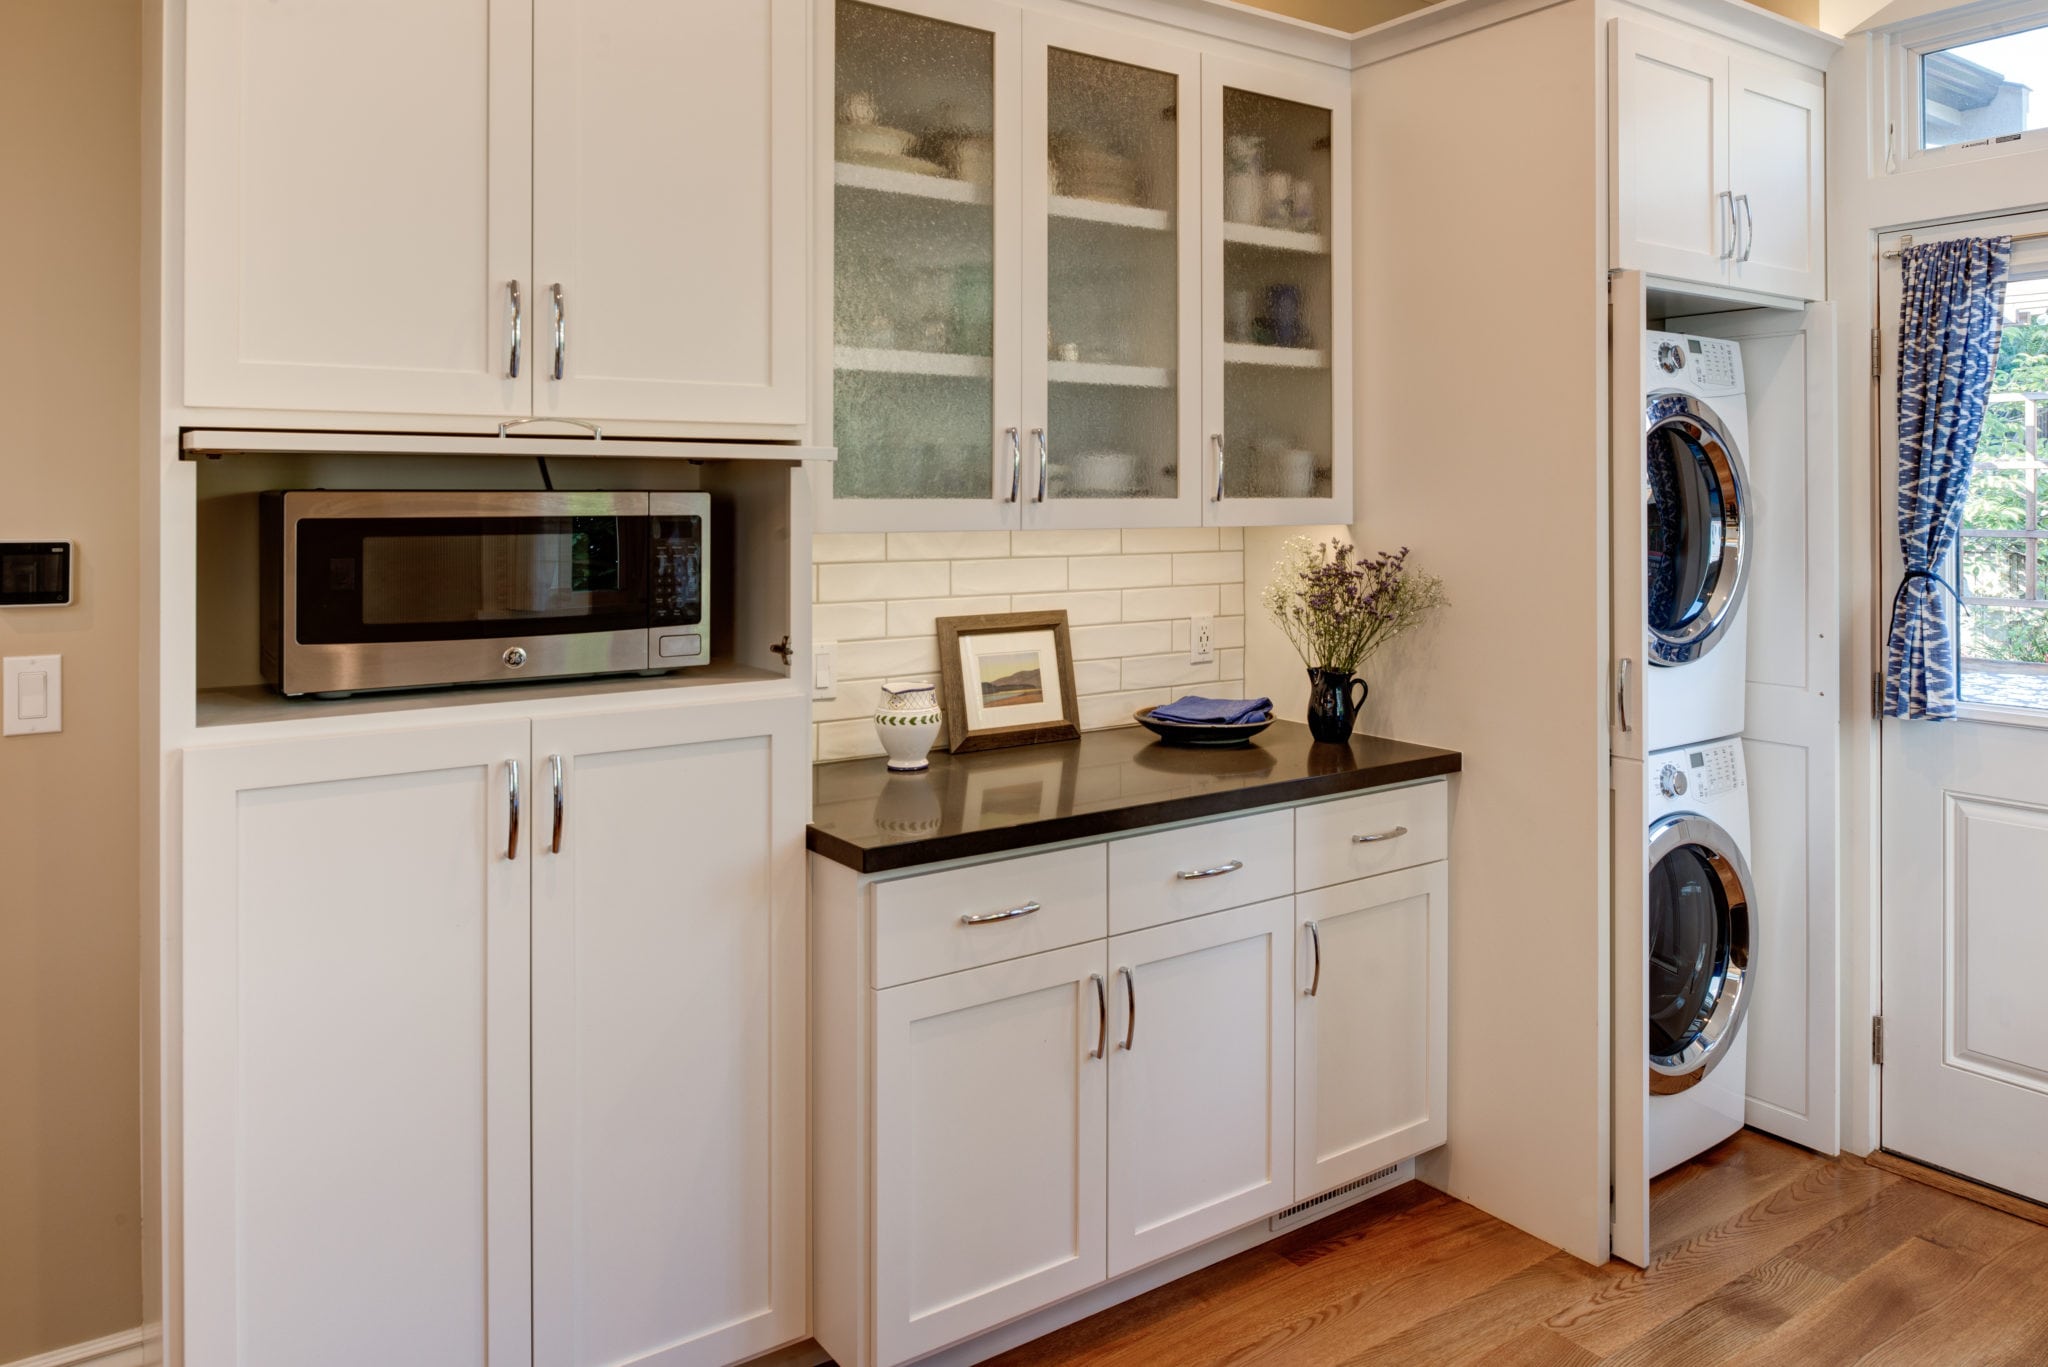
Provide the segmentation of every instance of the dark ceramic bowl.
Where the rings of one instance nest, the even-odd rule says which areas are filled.
[[[1271,725],[1271,719],[1257,722],[1233,724],[1194,724],[1152,719],[1150,707],[1134,712],[1134,718],[1168,745],[1197,746],[1242,746]]]

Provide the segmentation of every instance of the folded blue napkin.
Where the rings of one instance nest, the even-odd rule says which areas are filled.
[[[1272,703],[1269,698],[1237,700],[1215,699],[1189,695],[1166,705],[1155,707],[1149,715],[1155,720],[1187,724],[1249,724],[1270,720]]]

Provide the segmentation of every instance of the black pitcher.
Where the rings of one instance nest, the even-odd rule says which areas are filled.
[[[1356,724],[1358,710],[1367,695],[1367,684],[1346,671],[1326,668],[1310,668],[1307,672],[1312,684],[1307,711],[1307,723],[1316,742],[1347,743]]]

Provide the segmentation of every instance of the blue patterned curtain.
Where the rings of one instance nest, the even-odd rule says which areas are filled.
[[[1899,440],[1897,510],[1904,573],[1891,609],[1884,713],[1899,718],[1947,719],[1955,716],[1959,687],[1949,602],[1958,594],[1942,574],[1957,540],[2000,341],[2003,302],[2011,255],[2011,237],[1954,239],[1914,246],[1903,251],[1898,401]]]

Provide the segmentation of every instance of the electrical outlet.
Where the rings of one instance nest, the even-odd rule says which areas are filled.
[[[1195,614],[1190,620],[1189,664],[1209,664],[1215,660],[1214,629],[1214,620],[1211,614]]]
[[[827,700],[836,698],[837,688],[836,653],[836,642],[820,641],[813,644],[813,700]]]

